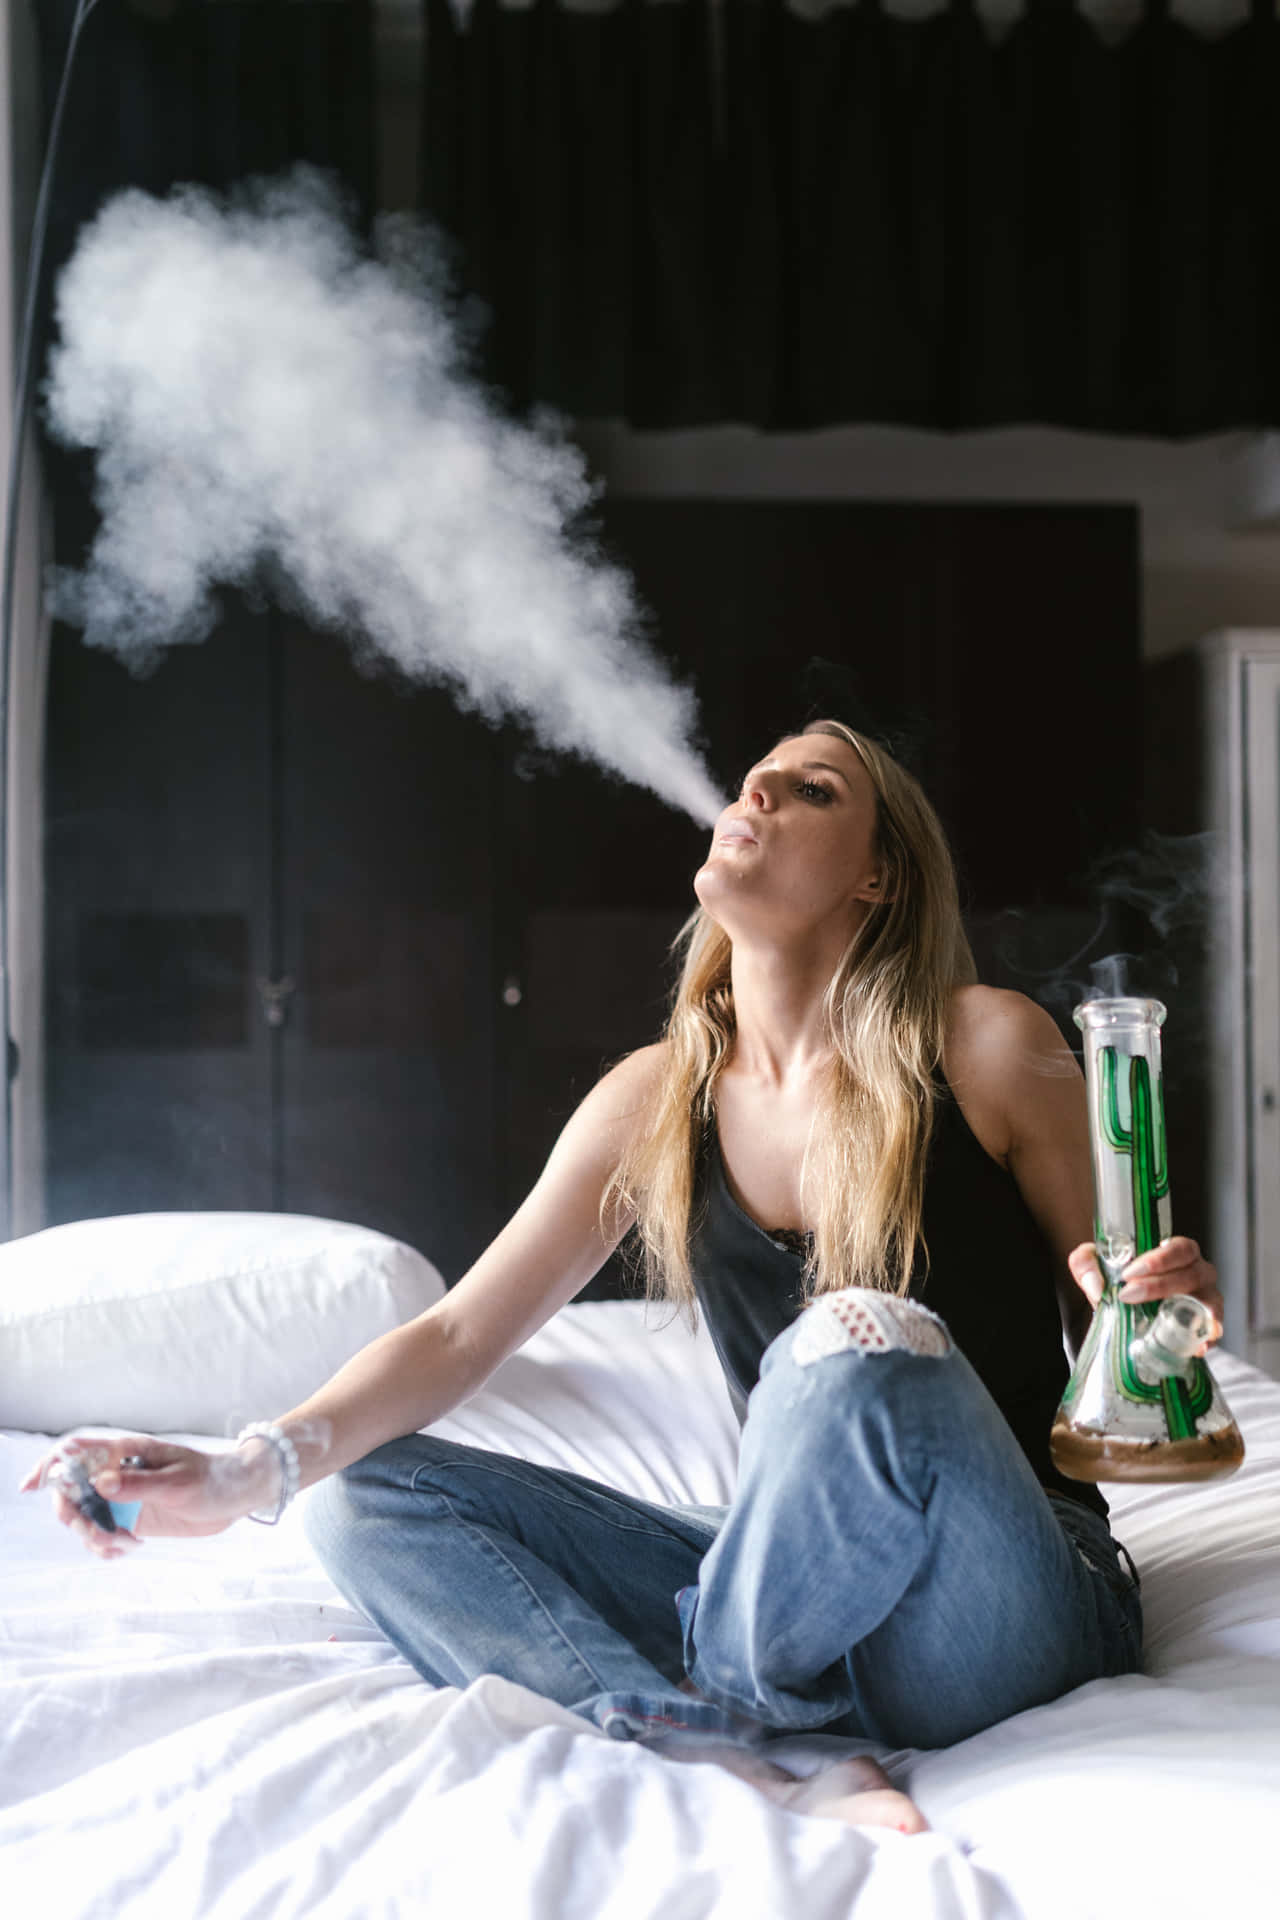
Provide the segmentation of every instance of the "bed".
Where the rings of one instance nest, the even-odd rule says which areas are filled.
[[[944,1751],[894,1751],[817,1734],[776,1743],[769,1755],[799,1774],[848,1752],[873,1752],[923,1809],[933,1831],[919,1836],[849,1828],[784,1812],[717,1766],[669,1762],[495,1676],[461,1689],[431,1689],[331,1587],[302,1532],[304,1494],[274,1530],[245,1523],[204,1541],[153,1540],[125,1561],[97,1563],[53,1522],[46,1496],[18,1495],[17,1482],[68,1422],[59,1402],[39,1431],[15,1384],[66,1305],[32,1308],[41,1236],[31,1236],[19,1275],[0,1268],[0,1490],[1,1883],[5,1912],[68,1920],[348,1920],[486,1912],[514,1920],[700,1920],[701,1915],[1075,1920],[1139,1910],[1273,1915],[1279,1899],[1271,1823],[1280,1806],[1280,1384],[1221,1349],[1213,1366],[1247,1441],[1246,1465],[1219,1486],[1109,1489],[1115,1529],[1141,1568],[1147,1627],[1144,1673],[1091,1684]],[[732,1497],[738,1431],[709,1338],[638,1300],[570,1304],[434,1432],[588,1474],[657,1500],[721,1503]],[[56,1335],[68,1392],[85,1402],[85,1355],[63,1328]],[[257,1328],[240,1297],[232,1315],[243,1344],[285,1309],[264,1282]],[[168,1341],[163,1385],[211,1355],[205,1337],[187,1359]],[[163,1432],[207,1447],[226,1427],[205,1418]],[[402,1290],[378,1309],[393,1322],[411,1303]],[[237,1413],[257,1410],[243,1378]]]

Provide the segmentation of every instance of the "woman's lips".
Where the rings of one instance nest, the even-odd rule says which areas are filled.
[[[751,844],[758,844],[756,837],[746,829],[740,827],[723,830],[718,837],[722,844],[744,843]]]

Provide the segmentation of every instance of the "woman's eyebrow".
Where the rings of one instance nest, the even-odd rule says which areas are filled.
[[[816,761],[802,763],[800,770],[806,771],[813,770],[824,770],[835,774],[840,778],[851,788],[851,784],[841,769],[831,763]],[[772,769],[777,763],[762,763],[749,769],[743,777],[743,783],[750,777],[751,773]]]

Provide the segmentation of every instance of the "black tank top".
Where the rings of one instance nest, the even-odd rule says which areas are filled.
[[[1109,1505],[1094,1485],[1065,1479],[1053,1465],[1048,1446],[1049,1429],[1069,1376],[1054,1285],[1054,1258],[1011,1176],[979,1144],[945,1081],[939,1076],[935,1123],[928,1153],[921,1231],[929,1253],[928,1273],[918,1248],[908,1294],[937,1313],[990,1392],[1044,1488],[1073,1498],[1106,1518]],[[803,1303],[804,1235],[766,1232],[739,1206],[728,1188],[714,1120],[699,1151],[691,1213],[690,1256],[693,1282],[741,1424],[765,1348],[795,1318]]]

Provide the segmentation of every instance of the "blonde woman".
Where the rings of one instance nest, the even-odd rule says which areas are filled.
[[[1136,1570],[1125,1572],[1098,1489],[1060,1478],[1048,1457],[1048,1428],[1067,1376],[1062,1334],[1076,1350],[1101,1286],[1089,1237],[1092,1207],[1083,1078],[1051,1019],[1023,996],[976,985],[947,844],[921,788],[883,749],[839,722],[823,720],[779,741],[748,773],[693,882],[699,905],[682,932],[683,969],[664,1037],[607,1071],[567,1124],[531,1194],[489,1249],[437,1307],[357,1354],[323,1389],[212,1473],[207,1456],[153,1442],[121,1442],[147,1465],[98,1479],[100,1491],[144,1501],[138,1532],[211,1531],[274,1498],[285,1465],[324,1485],[308,1504],[309,1534],[336,1584],[433,1684],[459,1685],[495,1672],[677,1758],[714,1758],[797,1812],[918,1832],[925,1819],[868,1756],[797,1779],[767,1760],[772,1735],[813,1729],[890,1747],[940,1748],[1092,1679],[1138,1669],[1142,1629]],[[635,1224],[651,1293],[705,1314],[742,1427],[739,1481],[729,1508],[659,1507],[579,1477],[419,1433],[464,1399],[590,1278]],[[1216,1275],[1194,1242],[1178,1237],[1130,1268],[1132,1298],[1194,1292],[1222,1319]],[[65,1501],[61,1513],[98,1552],[118,1551]]]

